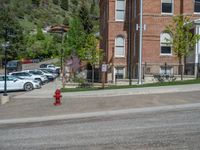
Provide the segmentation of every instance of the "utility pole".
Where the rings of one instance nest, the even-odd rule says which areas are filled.
[[[142,42],[143,38],[142,40],[143,32],[143,0],[140,0],[140,36],[139,41],[140,39],[139,52],[139,56],[138,71],[138,84],[141,85],[142,83]]]
[[[128,18],[129,22],[129,28],[128,26],[129,29],[128,40],[129,38],[128,43],[129,43],[128,50],[128,73],[129,81],[129,85],[132,85],[132,59],[131,44],[131,30],[132,32],[131,27],[132,20],[131,13],[132,1],[129,1],[130,5],[129,3],[129,11],[128,9],[129,13],[129,20]]]

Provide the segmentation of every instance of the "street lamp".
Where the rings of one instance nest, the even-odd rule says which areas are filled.
[[[9,36],[12,36],[11,31],[12,30],[7,27],[5,27],[5,31],[4,36],[5,42],[6,43],[2,44],[2,46],[4,49],[4,67],[5,65],[4,70],[5,68],[4,75],[4,92],[3,96],[7,96],[7,49],[10,45],[9,38]]]
[[[4,49],[4,67],[5,65],[4,70],[5,68],[4,75],[4,92],[3,96],[7,96],[7,49],[10,45],[11,44],[7,41],[4,45],[3,43],[2,46]]]
[[[62,37],[62,41],[61,42],[63,46],[64,40],[64,35],[65,37],[64,33],[66,33],[68,31],[69,27],[64,25],[53,25],[55,26],[51,26],[48,31],[48,32],[55,33],[60,33]],[[61,49],[60,52],[61,54],[60,55],[61,69],[61,75],[63,75],[63,49]],[[63,82],[63,86],[64,88],[64,84]]]
[[[60,33],[62,37],[62,39],[61,43],[63,44],[64,42],[64,33],[68,31],[68,26],[62,25],[53,25],[55,26],[51,26],[48,31],[48,32],[55,33]],[[62,57],[63,49],[60,50],[61,54],[61,74],[63,72],[62,61]]]

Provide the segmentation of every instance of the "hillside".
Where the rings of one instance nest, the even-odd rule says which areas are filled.
[[[82,17],[81,23],[84,27],[88,25],[87,23],[92,23],[93,28],[92,32],[98,32],[99,27],[98,18],[99,13],[98,4],[98,0],[25,0],[1,0],[0,11],[0,41],[1,43],[5,42],[5,28],[9,28],[8,38],[12,44],[8,51],[8,59],[20,59],[25,57],[29,58],[35,58],[39,56],[50,57],[54,55],[59,55],[59,50],[61,46],[58,39],[55,35],[44,35],[39,31],[44,29],[49,26],[57,24],[68,24],[70,19],[71,20],[75,18]],[[3,49],[1,46],[0,51],[0,59],[4,58]],[[10,33],[15,34],[15,38],[10,38],[9,35]],[[89,15],[88,16],[80,15],[82,11]],[[35,35],[32,33],[38,33]]]

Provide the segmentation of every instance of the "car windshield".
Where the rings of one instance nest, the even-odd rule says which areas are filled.
[[[54,68],[56,66],[52,65],[48,65],[48,67]]]
[[[37,71],[30,71],[29,73],[33,74],[34,75],[43,75],[41,72]]]
[[[46,70],[41,70],[45,73],[51,73]]]
[[[7,67],[16,67],[18,65],[15,63],[9,63],[8,62]]]
[[[23,77],[15,76],[16,79],[25,79]]]

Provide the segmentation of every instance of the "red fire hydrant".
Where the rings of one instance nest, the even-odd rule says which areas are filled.
[[[62,98],[61,92],[58,88],[55,92],[54,96],[53,96],[55,99],[55,103],[54,104],[55,106],[60,105],[61,105],[61,96]]]

